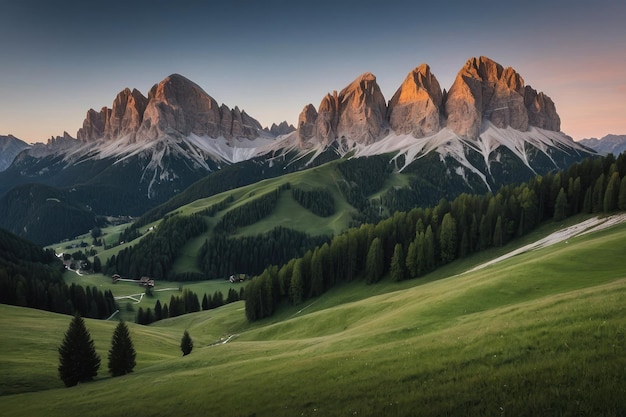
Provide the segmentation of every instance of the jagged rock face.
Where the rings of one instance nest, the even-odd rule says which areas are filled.
[[[541,128],[553,131],[560,131],[560,119],[556,111],[555,103],[548,96],[541,92],[539,93],[529,86],[526,86],[524,92],[524,101],[528,112],[529,124]]]
[[[443,97],[442,91],[436,77],[432,74],[428,65],[422,64],[411,72],[389,102],[388,111],[389,126],[398,134],[410,134],[417,138],[432,135],[440,130],[440,114]]]
[[[90,109],[87,113],[86,117],[83,123],[83,127],[78,130],[76,138],[82,142],[91,142],[104,137],[106,124],[111,114],[111,110],[104,106],[99,113],[92,109]]]
[[[347,139],[362,144],[371,144],[380,138],[386,126],[386,102],[373,74],[366,72],[337,94],[335,90],[332,95],[328,93],[320,103],[315,121],[315,134],[324,145],[328,145],[338,139]],[[310,137],[310,131],[299,135],[301,143]],[[304,108],[307,113],[304,118],[313,116],[310,109]],[[302,112],[299,121],[299,126],[302,126],[303,116]]]
[[[386,125],[386,112],[387,108],[385,99],[377,83],[374,75],[366,72],[339,93],[339,118],[337,128],[337,137],[342,138],[348,138],[358,143],[368,145],[378,140],[383,132]]]
[[[318,117],[318,113],[315,108],[312,104],[307,104],[304,108],[299,115],[298,120],[298,141],[301,147],[305,148],[309,140],[315,136],[316,132],[316,122]]]
[[[333,95],[327,94],[322,100],[318,108],[318,114],[315,125],[316,135],[320,140],[322,144],[327,145],[331,144],[337,137],[337,126],[339,118],[339,99],[336,91],[334,90]]]
[[[535,90],[524,86],[524,79],[511,68],[505,68],[488,58],[481,57],[468,60],[465,66],[458,74],[453,85],[447,95],[445,106],[447,117],[447,126],[462,137],[475,138],[480,134],[482,121],[487,120],[499,128],[511,127],[520,131],[526,131],[530,125],[550,130],[558,131],[560,127],[560,122],[553,102],[542,93],[537,94]]]
[[[270,133],[274,136],[279,136],[288,134],[296,130],[296,128],[292,125],[287,123],[287,121],[284,121],[277,125],[274,123],[270,126],[269,133]]]
[[[135,135],[142,123],[144,113],[148,103],[148,99],[135,89],[131,90],[126,88],[115,99],[112,107],[110,116],[106,124],[104,137],[108,139],[114,138],[125,135],[130,135],[134,141]]]
[[[221,116],[217,102],[194,83],[175,73],[151,88],[148,97],[149,102],[144,113],[144,119],[137,136],[151,140],[174,133],[187,136],[193,133],[199,136],[207,135],[213,137],[218,137],[221,130],[220,125]]]
[[[232,110],[223,104],[220,108],[216,101],[193,82],[177,74],[173,74],[151,88],[147,98],[135,89],[131,91],[127,88],[118,94],[111,109],[103,107],[100,112],[89,110],[82,127],[76,135],[81,142],[91,142],[102,139],[109,140],[127,136],[130,143],[139,140],[154,140],[161,137],[174,135],[187,136],[191,134],[216,138],[222,136],[228,139],[235,137],[256,138],[262,128],[256,120],[237,108]]]
[[[458,74],[448,94],[445,106],[447,115],[447,126],[462,137],[475,138],[479,135],[483,118],[492,122],[496,127],[503,128],[510,126],[518,130],[524,131],[528,129],[528,116],[524,106],[524,81],[512,68],[506,68],[485,57],[469,59],[465,66]]]

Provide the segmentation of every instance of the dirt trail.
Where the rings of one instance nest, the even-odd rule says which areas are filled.
[[[597,231],[622,223],[626,222],[626,212],[606,217],[596,217],[589,219],[577,224],[557,231],[535,242],[519,248],[504,255],[477,266],[463,273],[473,272],[509,258],[513,256],[537,249],[549,246],[566,240],[578,236]]]

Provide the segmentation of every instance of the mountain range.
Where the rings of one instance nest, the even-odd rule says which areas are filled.
[[[17,155],[22,151],[30,147],[27,143],[17,138],[12,135],[6,136],[0,136],[0,172],[4,170],[9,167]]]
[[[146,97],[137,90],[125,89],[116,96],[111,108],[104,107],[99,111],[89,110],[75,138],[67,134],[23,150],[0,176],[0,219],[20,218],[9,213],[21,209],[6,199],[10,190],[33,182],[63,189],[74,197],[71,206],[81,205],[94,215],[138,215],[178,194],[191,184],[234,164],[247,163],[261,168],[251,181],[300,169],[341,157],[356,158],[391,153],[396,172],[410,171],[419,176],[427,172],[429,164],[437,160],[445,166],[445,175],[475,191],[492,190],[504,183],[564,167],[596,152],[575,142],[560,130],[560,120],[554,103],[548,96],[529,87],[513,68],[505,68],[487,57],[471,58],[459,72],[449,91],[442,89],[428,65],[423,64],[411,71],[389,101],[385,99],[372,73],[364,73],[343,89],[324,96],[316,109],[311,103],[303,107],[296,129],[285,122],[264,129],[257,120],[239,108],[220,105],[198,85],[178,74],[173,74],[152,87]],[[0,226],[23,236],[29,236],[25,224],[0,220]],[[31,223],[29,231],[38,228]]]
[[[626,151],[626,135],[618,135],[610,134],[605,136],[600,139],[595,138],[583,139],[579,143],[596,151],[601,154],[607,154],[611,153],[616,156]]]

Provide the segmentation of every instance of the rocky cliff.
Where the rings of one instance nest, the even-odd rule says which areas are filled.
[[[398,134],[410,134],[417,138],[432,135],[439,131],[441,127],[441,110],[443,95],[439,83],[427,64],[423,64],[409,73],[405,80],[389,102],[387,115],[391,129]]]
[[[556,132],[560,131],[560,120],[553,102],[548,96],[525,85],[523,78],[511,67],[505,68],[487,57],[471,58],[459,72],[449,92],[442,91],[439,83],[427,64],[423,64],[411,71],[387,105],[372,73],[363,74],[339,93],[327,94],[322,100],[316,112],[310,103],[303,109],[298,121],[298,137],[302,147],[310,146],[313,138],[325,145],[344,139],[367,145],[379,140],[388,127],[398,135],[411,135],[417,138],[431,136],[446,127],[463,138],[475,139],[481,134],[486,122],[498,128],[511,128],[524,133],[532,126]]]
[[[238,138],[255,139],[262,128],[258,121],[236,107],[232,110],[223,103],[220,107],[217,102],[196,84],[178,74],[173,74],[151,88],[147,98],[136,90],[125,89],[117,95],[111,109],[104,107],[98,112],[92,109],[88,111],[82,127],[76,135],[81,142],[93,142],[101,139],[110,140],[125,137],[131,142],[157,139],[164,136],[188,136],[192,134],[217,138],[221,136],[227,139]]]
[[[538,93],[529,86],[525,86],[522,77],[513,69],[509,67],[505,68],[487,57],[471,58],[459,72],[447,96],[445,107],[445,111],[447,118],[447,127],[462,137],[473,139],[477,138],[481,131],[483,120],[491,122],[495,127],[502,128],[510,127],[523,132],[528,130],[529,126],[535,126],[544,129],[555,131],[560,130],[560,121],[553,103],[550,98],[542,93]]]
[[[337,140],[341,141],[347,139],[354,142],[366,145],[373,143],[382,137],[387,128],[386,115],[386,105],[384,97],[374,75],[370,73],[364,73],[338,93],[328,94],[323,98],[317,110],[310,104],[305,106],[298,119],[298,139],[302,147],[310,146],[309,140],[316,137],[322,145],[328,145]]]

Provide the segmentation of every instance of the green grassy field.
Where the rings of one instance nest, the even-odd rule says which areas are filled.
[[[250,325],[245,321],[243,301],[219,309],[168,319],[147,327],[128,324],[138,352],[136,372],[114,379],[106,375],[106,354],[115,323],[85,320],[104,363],[95,382],[64,389],[56,374],[58,348],[71,317],[0,305],[2,392],[0,408],[6,416],[128,415],[229,416],[405,416],[409,415],[468,416],[538,416],[621,416],[626,414],[626,262],[621,261],[626,249],[626,224],[516,256],[476,272],[457,275],[470,267],[499,254],[494,251],[451,264],[422,279],[397,284],[386,280],[372,287],[359,283],[340,286],[305,305],[282,308],[277,316]],[[189,356],[181,357],[179,345],[183,330],[188,329],[196,345]],[[232,335],[227,344],[213,344]]]

